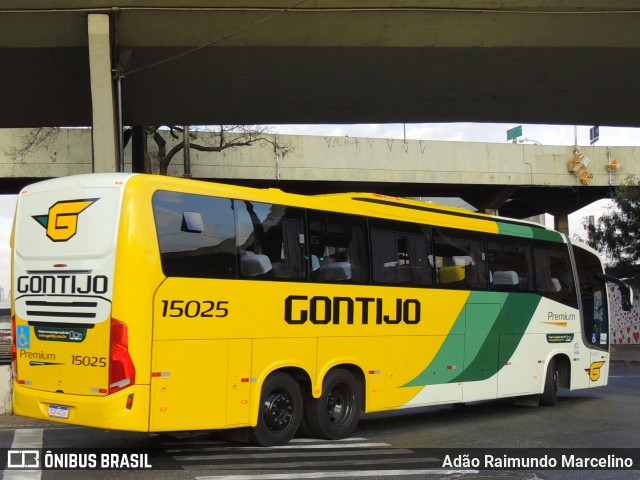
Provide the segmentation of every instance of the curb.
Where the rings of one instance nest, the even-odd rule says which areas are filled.
[[[640,360],[628,360],[622,359],[620,360],[611,360],[611,364],[617,366],[631,367],[635,367],[640,366]]]

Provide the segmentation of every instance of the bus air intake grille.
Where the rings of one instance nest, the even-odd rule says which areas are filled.
[[[82,301],[66,302],[54,301],[29,300],[25,301],[27,309],[26,312],[28,316],[68,318],[76,318],[95,319],[98,303],[94,301]]]

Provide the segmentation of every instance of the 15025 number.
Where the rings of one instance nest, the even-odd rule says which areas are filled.
[[[107,367],[107,362],[105,357],[86,356],[78,355],[72,355],[72,365],[84,366],[97,367]]]
[[[225,301],[213,302],[215,301],[179,300],[162,300],[162,317],[180,317],[185,316],[191,318],[200,317],[211,318],[215,317],[222,318],[227,316],[229,312],[228,307],[229,302]]]

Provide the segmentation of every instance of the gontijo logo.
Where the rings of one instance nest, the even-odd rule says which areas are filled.
[[[78,215],[98,200],[98,198],[84,199],[62,201],[58,202],[50,207],[47,215],[36,215],[32,217],[46,229],[46,234],[52,241],[57,242],[67,241],[77,233]]]
[[[602,361],[592,362],[589,369],[585,369],[585,371],[589,376],[592,382],[593,381],[598,381],[600,377],[601,371],[601,367],[606,363]]]

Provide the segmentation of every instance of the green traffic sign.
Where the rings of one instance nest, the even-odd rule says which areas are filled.
[[[521,136],[522,136],[522,125],[515,127],[507,131],[507,140],[510,140],[515,139]]]

